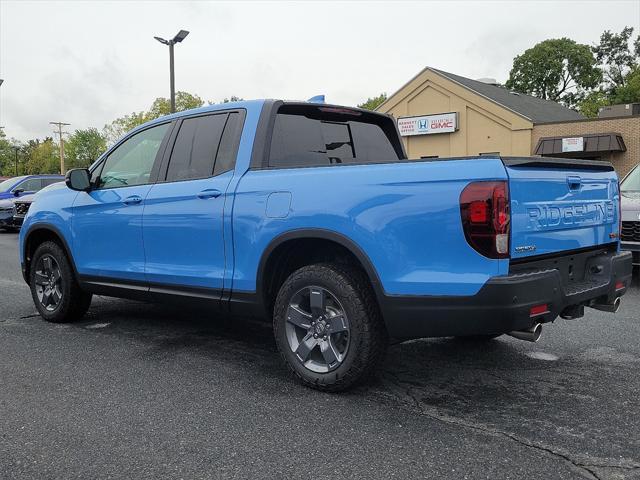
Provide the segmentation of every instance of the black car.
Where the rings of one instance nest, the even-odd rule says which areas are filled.
[[[25,195],[14,200],[13,199],[12,220],[11,227],[15,228],[19,228],[21,226],[28,211],[35,198],[35,193],[30,195]]]

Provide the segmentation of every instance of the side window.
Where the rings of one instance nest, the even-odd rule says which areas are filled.
[[[38,178],[30,178],[21,183],[13,189],[15,190],[20,189],[26,192],[36,192],[42,189],[42,179]]]
[[[213,174],[215,161],[218,149],[228,115],[224,113],[184,119],[181,125],[174,144],[169,163],[166,176],[166,181],[176,181],[209,177]]]
[[[102,189],[126,186],[149,184],[150,174],[163,139],[171,124],[167,123],[149,128],[138,133],[127,139],[113,151],[109,155],[103,165],[97,186]]]
[[[234,168],[242,130],[241,119],[240,113],[233,112],[229,114],[219,147],[214,169],[214,175],[218,175],[231,170]]]
[[[63,181],[63,179],[55,178],[46,178],[42,180],[42,184],[43,188],[52,184],[57,183]]]

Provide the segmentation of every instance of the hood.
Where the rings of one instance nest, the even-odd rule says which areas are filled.
[[[29,195],[24,195],[18,198],[15,198],[14,202],[28,203],[32,203],[34,200],[37,194],[27,194]]]
[[[624,221],[640,221],[640,192],[630,191],[622,191],[621,199],[622,219]]]
[[[0,201],[0,211],[3,210],[12,210],[14,205],[14,203],[12,200],[8,199],[3,199],[1,200]]]

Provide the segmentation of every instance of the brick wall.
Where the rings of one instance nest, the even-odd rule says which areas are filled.
[[[613,165],[621,178],[634,166],[640,162],[640,116],[625,117],[593,119],[571,122],[565,122],[550,124],[542,124],[534,125],[532,136],[532,142],[531,151],[533,152],[540,138],[544,137],[577,136],[588,134],[616,132],[621,134],[627,148],[626,152],[602,155],[602,159],[610,161]]]

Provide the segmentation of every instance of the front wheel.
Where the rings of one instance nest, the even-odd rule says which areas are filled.
[[[386,350],[387,342],[386,333],[371,286],[363,273],[352,266],[333,264],[316,264],[303,267],[293,273],[280,288],[274,308],[274,329],[277,346],[285,362],[294,375],[306,385],[324,391],[338,391],[346,389],[376,373]]]
[[[71,265],[64,251],[57,243],[49,241],[41,244],[34,253],[30,269],[30,285],[33,301],[40,315],[47,321],[56,323],[69,322],[80,319],[87,311],[91,303],[92,295],[81,290],[77,282]]]

